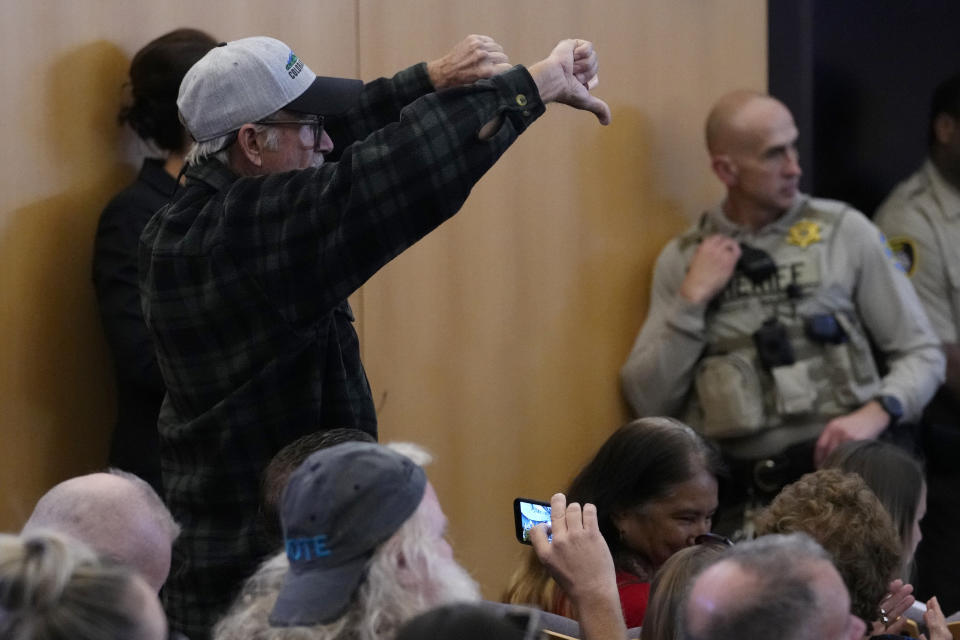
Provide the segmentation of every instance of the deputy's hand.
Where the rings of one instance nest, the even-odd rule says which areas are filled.
[[[480,79],[487,78],[510,69],[511,67],[508,57],[501,46],[489,36],[479,35],[469,35],[443,57],[427,63],[427,70],[434,88],[439,89],[470,84]]]
[[[583,110],[593,112],[603,126],[610,123],[611,118],[609,106],[602,100],[589,93],[598,83],[598,66],[596,53],[591,42],[577,39],[569,39],[560,42],[547,58],[530,66],[529,71],[537,85],[543,103],[558,102]]]
[[[814,453],[814,463],[818,468],[827,456],[839,445],[848,441],[874,439],[889,425],[890,417],[877,400],[872,400],[860,408],[848,414],[832,419],[826,426],[817,441]]]
[[[690,302],[701,304],[708,302],[724,288],[732,277],[741,254],[741,249],[737,241],[725,235],[715,234],[702,240],[695,253],[680,289],[680,295]]]

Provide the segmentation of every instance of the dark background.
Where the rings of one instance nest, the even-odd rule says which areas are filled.
[[[800,188],[813,195],[847,201],[870,216],[892,187],[915,170],[925,158],[930,97],[937,84],[960,69],[960,0],[768,0],[769,91],[793,111],[800,133],[799,145],[804,175]]]

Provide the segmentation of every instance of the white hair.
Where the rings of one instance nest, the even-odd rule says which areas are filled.
[[[268,620],[289,567],[285,554],[281,552],[270,559],[249,579],[231,610],[217,625],[214,632],[214,640],[374,640],[390,640],[405,622],[423,612],[444,604],[480,600],[479,588],[466,571],[451,558],[440,552],[425,511],[419,507],[396,533],[376,550],[367,567],[366,576],[354,595],[346,612],[334,622],[322,625],[287,627],[271,627]]]
[[[206,141],[193,143],[185,156],[186,163],[196,165],[212,158],[229,167],[229,146],[236,141],[237,131],[232,131],[222,136]],[[276,128],[260,124],[252,124],[257,135],[265,134],[264,148],[273,151],[279,149],[279,133]]]
[[[433,459],[432,455],[424,448],[412,442],[392,442],[385,445],[387,448],[408,458],[420,467],[425,467],[432,463]]]

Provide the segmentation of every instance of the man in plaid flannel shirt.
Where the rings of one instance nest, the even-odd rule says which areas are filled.
[[[203,638],[264,554],[255,531],[259,474],[279,448],[309,431],[350,425],[376,435],[376,416],[347,297],[386,263],[458,211],[472,187],[515,139],[555,101],[595,113],[602,124],[610,122],[609,107],[589,92],[596,82],[597,60],[591,42],[562,40],[547,58],[529,67],[511,67],[501,47],[490,38],[471,35],[445,56],[362,86],[360,81],[318,77],[282,42],[264,37],[242,39],[216,47],[186,74],[178,100],[181,116],[194,139],[184,186],[150,222],[141,237],[140,275],[145,319],[154,337],[167,392],[159,419],[163,479],[168,505],[184,529],[174,549],[174,566],[164,594],[172,626],[198,640]],[[334,146],[344,149],[337,162],[323,162]],[[328,136],[323,118],[339,115]]]

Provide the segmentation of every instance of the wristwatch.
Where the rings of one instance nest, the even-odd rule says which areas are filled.
[[[902,418],[904,413],[902,404],[894,395],[879,395],[874,398],[880,405],[883,409],[890,417],[890,421],[887,428],[891,428],[898,424]]]

